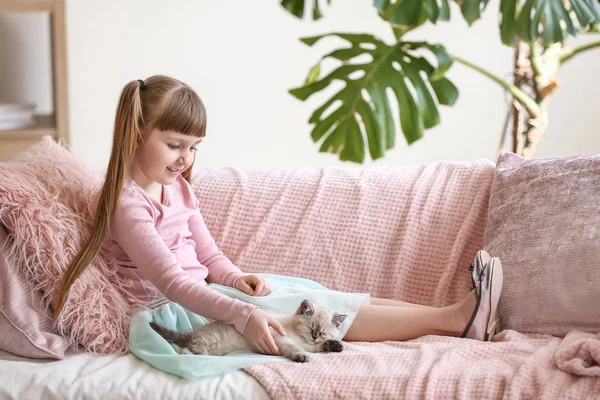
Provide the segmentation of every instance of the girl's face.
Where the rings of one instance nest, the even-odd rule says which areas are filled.
[[[155,184],[168,185],[173,183],[177,177],[181,173],[191,166],[195,158],[196,148],[203,139],[178,133],[171,131],[162,131],[155,129],[148,136],[145,141],[140,143],[136,152],[134,161],[130,173],[133,180],[139,185],[144,188],[149,188]]]

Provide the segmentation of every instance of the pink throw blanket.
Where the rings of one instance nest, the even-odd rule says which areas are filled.
[[[581,377],[564,372],[557,368],[554,358],[562,339],[546,335],[525,335],[507,330],[498,335],[493,343],[486,343],[473,340],[434,336],[428,336],[405,342],[363,343],[346,343],[344,352],[337,354],[325,354],[314,357],[310,363],[276,362],[248,368],[248,372],[262,384],[273,399],[368,399],[372,398],[389,399],[562,399],[600,399],[600,379],[591,377]]]
[[[563,370],[576,375],[600,377],[600,334],[587,333],[578,331],[572,331],[563,339],[555,356],[558,367]]]
[[[471,163],[440,162],[427,165],[354,169],[329,167],[267,170],[209,169],[196,171],[192,185],[208,228],[223,252],[245,272],[258,272],[288,275],[311,279],[335,290],[370,293],[375,296],[437,306],[448,305],[461,299],[468,293],[470,282],[467,267],[482,245],[494,165],[488,161],[481,160]]]

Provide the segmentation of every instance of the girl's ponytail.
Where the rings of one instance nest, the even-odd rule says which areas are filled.
[[[142,83],[136,80],[129,83],[125,86],[121,94],[115,120],[113,141],[110,161],[108,167],[104,184],[103,184],[91,234],[86,243],[66,269],[63,280],[63,284],[58,296],[58,303],[54,311],[54,321],[59,317],[64,306],[71,286],[100,251],[110,230],[110,224],[117,205],[126,178],[135,155],[138,141],[141,137],[141,130],[144,126],[140,88]]]

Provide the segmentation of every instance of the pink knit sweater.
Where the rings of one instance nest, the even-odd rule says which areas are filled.
[[[198,201],[189,184],[183,177],[179,176],[173,184],[164,186],[163,203],[151,199],[131,178],[126,180],[111,225],[110,234],[105,246],[119,267],[119,274],[132,282],[131,293],[143,301],[164,296],[193,312],[212,319],[234,325],[239,332],[243,333],[250,315],[257,307],[222,295],[207,287],[202,280],[233,287],[235,283],[243,274],[218,248],[206,226],[198,208]],[[99,191],[89,205],[90,215],[95,215],[99,200]]]

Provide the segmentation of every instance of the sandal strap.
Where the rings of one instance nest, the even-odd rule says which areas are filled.
[[[474,271],[475,267],[475,263],[472,261],[469,265],[468,269],[471,274],[470,278],[471,280],[471,290],[475,289],[476,287],[476,283],[474,279],[473,280],[473,276],[472,272]]]
[[[475,286],[476,292],[476,306],[474,311],[466,327],[462,333],[460,337],[465,338],[469,331],[478,313],[481,301],[482,293],[482,288],[481,286],[483,278],[486,274],[488,265],[486,263],[478,276],[478,285]],[[475,267],[472,262],[469,268],[472,272],[471,266]],[[489,286],[489,281],[488,284]]]

